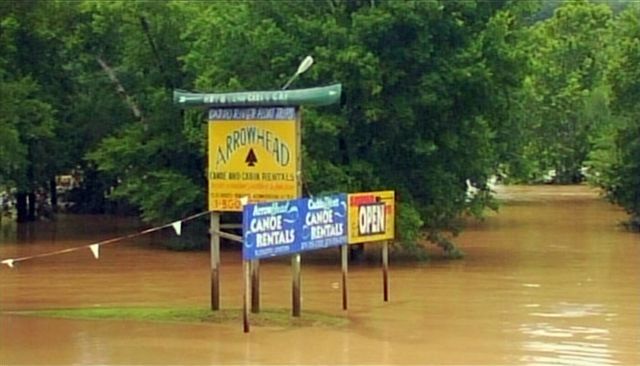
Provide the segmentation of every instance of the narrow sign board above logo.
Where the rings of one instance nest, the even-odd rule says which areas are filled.
[[[340,83],[328,86],[303,89],[285,90],[259,91],[253,91],[226,93],[195,93],[182,90],[174,90],[173,95],[174,103],[185,106],[191,106],[198,107],[202,106],[217,107],[245,107],[268,106],[292,106],[311,105],[316,106],[329,105],[337,102],[340,98],[342,89]]]
[[[209,170],[208,174],[209,188],[209,209],[216,211],[243,211],[239,198],[248,197],[249,202],[261,202],[297,198],[297,178],[296,170],[298,156],[296,134],[296,126],[297,110],[292,107],[258,107],[256,108],[214,108],[209,111]]]
[[[304,251],[338,246],[347,243],[347,213],[346,194],[339,194],[324,197],[252,204],[244,205],[243,216],[243,234],[244,238],[243,259],[248,260],[298,253]]]
[[[347,199],[349,207],[348,242],[351,244],[380,241],[393,239],[395,235],[395,195],[394,191],[382,191],[378,192],[373,192],[349,194]]]

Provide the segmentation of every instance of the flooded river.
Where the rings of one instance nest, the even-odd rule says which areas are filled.
[[[383,304],[381,290],[381,269],[373,264],[351,265],[349,274],[350,310],[342,312],[338,255],[319,260],[303,255],[302,278],[303,310],[314,310],[349,318],[348,326],[283,328],[253,327],[250,334],[242,333],[242,324],[192,324],[50,319],[11,314],[15,310],[111,306],[175,306],[206,307],[209,303],[209,254],[205,252],[170,252],[150,243],[148,239],[102,247],[99,261],[87,250],[24,262],[12,269],[0,267],[0,364],[382,364],[583,365],[640,365],[640,235],[623,231],[616,224],[626,217],[621,210],[606,203],[587,187],[505,187],[499,192],[504,201],[499,213],[490,215],[484,222],[472,224],[457,241],[468,256],[460,261],[433,260],[427,263],[407,264],[391,263],[390,279],[391,301]],[[123,219],[85,216],[64,218],[55,223],[39,222],[16,233],[13,226],[4,225],[0,234],[0,258],[13,258],[84,245],[137,231],[136,223]],[[290,308],[290,267],[287,261],[264,261],[262,265],[262,303],[265,308]],[[222,250],[222,307],[240,308],[242,291],[240,251]]]

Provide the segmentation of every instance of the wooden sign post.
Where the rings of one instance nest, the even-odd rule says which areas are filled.
[[[251,281],[251,313],[259,313],[260,311],[260,261],[257,259],[250,261]]]
[[[244,282],[243,291],[243,329],[246,334],[250,331],[249,316],[249,305],[251,293],[251,282],[251,276],[250,261],[243,260],[243,284]]]
[[[297,253],[292,256],[292,316],[296,317],[300,317],[301,313],[301,257],[300,253]]]
[[[343,310],[348,310],[348,293],[347,288],[348,266],[348,246],[349,245],[345,244],[340,247],[341,255],[342,280],[342,306]]]
[[[384,241],[382,248],[382,255],[383,277],[383,296],[384,302],[389,302],[389,287],[388,272],[389,264],[388,241]]]
[[[211,273],[211,309],[215,311],[220,309],[220,275],[219,271],[220,265],[220,236],[215,233],[220,231],[220,213],[216,212],[212,212],[210,215],[210,251]]]
[[[292,315],[295,317],[300,317],[301,313],[301,257],[300,253],[297,253],[292,256]],[[296,115],[296,131],[295,142],[297,151],[301,151],[302,140],[301,117],[301,109],[298,107]],[[296,174],[301,178],[302,170],[302,152],[297,155],[296,167],[297,166]],[[302,198],[302,180],[297,178],[297,197]]]

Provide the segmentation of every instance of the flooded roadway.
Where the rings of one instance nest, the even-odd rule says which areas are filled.
[[[391,263],[391,302],[382,303],[380,267],[369,264],[351,266],[349,279],[350,309],[346,313],[341,310],[340,272],[337,251],[334,260],[309,260],[309,254],[303,255],[302,277],[303,310],[315,310],[350,318],[349,324],[341,327],[305,327],[293,328],[253,327],[250,334],[242,334],[242,324],[192,324],[48,319],[8,314],[14,310],[109,306],[209,306],[209,258],[206,252],[175,253],[150,245],[148,240],[102,247],[99,261],[94,260],[89,250],[24,262],[14,269],[0,268],[0,363],[11,364],[326,364],[640,365],[640,235],[622,231],[616,224],[626,217],[621,210],[602,201],[589,187],[509,187],[500,192],[505,201],[498,214],[491,214],[484,222],[471,225],[457,241],[468,256],[460,261],[435,260],[420,264]],[[136,231],[135,223],[123,219],[75,217],[53,223],[38,223],[18,236],[6,224],[0,234],[0,258],[23,256],[86,244]],[[287,261],[264,261],[262,267],[262,303],[265,308],[290,308],[290,268]],[[240,308],[241,303],[240,252],[227,249],[222,256],[222,307]]]

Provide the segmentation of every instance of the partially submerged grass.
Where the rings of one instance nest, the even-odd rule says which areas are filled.
[[[46,310],[37,310],[13,312],[14,314],[71,319],[123,320],[129,320],[163,322],[206,323],[233,323],[242,322],[242,311],[238,309],[229,309],[214,311],[202,308],[166,308],[144,307],[93,307],[89,308],[54,309]],[[349,320],[345,317],[310,311],[303,311],[301,317],[292,317],[289,310],[281,309],[264,309],[259,314],[250,313],[249,317],[251,325],[260,326],[283,327],[320,326],[329,326],[333,327],[346,325]]]

